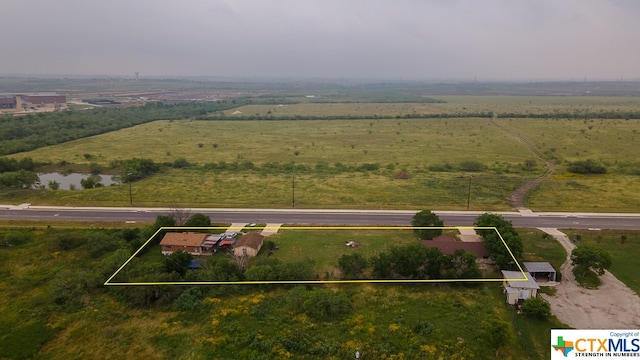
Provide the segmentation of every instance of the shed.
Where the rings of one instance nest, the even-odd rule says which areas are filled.
[[[254,257],[258,254],[263,244],[264,236],[263,236],[256,232],[249,232],[238,239],[234,247],[234,255],[239,256],[245,256],[243,255]]]
[[[529,272],[537,281],[556,281],[556,271],[550,263],[546,262],[523,262],[523,266],[525,271]]]
[[[502,270],[504,291],[506,295],[506,302],[513,305],[519,301],[529,299],[537,296],[537,292],[540,288],[531,274],[527,272],[524,272],[524,277],[522,272]],[[517,293],[517,296],[514,294]]]

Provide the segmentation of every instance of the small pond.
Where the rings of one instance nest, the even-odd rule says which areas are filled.
[[[53,173],[38,173],[40,184],[41,186],[48,189],[50,180],[58,183],[61,190],[72,190],[70,189],[82,190],[81,181],[93,175],[89,174],[74,173],[64,174],[55,172]],[[107,175],[103,175],[95,175],[101,179],[100,182],[103,186],[119,185],[120,183],[117,176]]]

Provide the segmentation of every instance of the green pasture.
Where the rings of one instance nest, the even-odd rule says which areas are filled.
[[[524,96],[438,96],[434,98],[446,101],[446,104],[431,104],[435,105],[442,105],[453,112],[484,112],[491,111],[497,115],[509,113],[532,114],[551,114],[559,112],[605,112],[636,111],[640,110],[640,104],[636,97],[575,96]]]
[[[37,162],[49,162],[48,171],[59,167],[69,171],[85,171],[89,166],[101,168],[104,173],[118,173],[110,165],[113,161],[141,157],[170,165],[181,158],[200,167],[210,163],[249,164],[255,170],[198,170],[193,167],[179,170],[163,169],[161,173],[132,185],[137,205],[247,206],[286,207],[292,204],[292,176],[295,170],[268,171],[272,163],[304,166],[307,170],[296,173],[296,205],[301,207],[392,208],[400,207],[466,209],[467,191],[464,179],[471,177],[471,209],[507,210],[509,193],[526,180],[541,176],[546,169],[540,155],[556,164],[555,173],[526,198],[526,206],[536,210],[638,211],[640,202],[639,182],[640,162],[633,150],[640,139],[640,120],[608,119],[517,119],[451,118],[447,119],[290,120],[163,120],[11,156],[18,158],[29,156]],[[396,103],[326,104],[254,105],[239,108],[263,115],[270,111],[289,111],[286,115],[296,114],[324,116],[353,115],[389,116],[405,113],[488,111],[501,104],[504,112],[535,113],[587,108],[591,111],[624,111],[637,109],[631,98],[529,97],[446,97],[447,103],[427,104]],[[65,205],[127,205],[128,189],[114,187],[87,191],[16,191],[0,194],[2,201]],[[571,175],[566,172],[567,162],[590,159],[606,167],[608,174],[595,176]],[[482,167],[479,172],[461,171],[461,165],[468,160]],[[376,171],[336,170],[374,163]],[[394,179],[403,170],[410,179]],[[533,160],[535,165],[527,170],[522,165]],[[536,152],[523,145],[527,142]]]
[[[563,112],[575,113],[636,111],[640,110],[640,104],[635,97],[554,96],[433,96],[434,99],[446,101],[443,103],[377,103],[373,102],[349,103],[310,103],[306,102],[293,104],[246,105],[235,109],[223,111],[225,115],[230,117],[265,116],[316,116],[320,117],[335,116],[367,116],[390,117],[403,116],[409,114],[466,114],[486,112],[492,112],[496,115],[512,113],[527,114],[551,114]]]
[[[638,278],[638,259],[640,256],[640,233],[636,231],[620,230],[578,230],[572,229],[570,230],[563,230],[570,239],[574,239],[576,235],[580,235],[580,243],[591,245],[605,250],[610,253],[613,260],[613,264],[610,270],[613,275],[628,286],[637,293],[640,294],[640,278]]]
[[[273,162],[315,165],[319,163],[333,164],[337,162],[352,165],[366,163],[391,164],[397,168],[421,169],[429,165],[449,163],[456,165],[463,160],[475,160],[487,165],[502,164],[515,167],[533,156],[525,147],[492,125],[490,119],[460,118],[446,119],[275,121],[159,121],[19,154],[14,156],[21,157],[28,156],[37,161],[80,163],[95,163],[107,166],[111,161],[139,157],[149,158],[156,162],[172,162],[180,158],[199,164],[224,161],[228,163],[249,161],[258,164]]]
[[[505,176],[477,175],[471,178],[471,185],[469,193],[469,178],[460,174],[450,173],[421,174],[409,179],[396,179],[390,174],[363,173],[359,172],[340,174],[296,174],[294,184],[292,174],[263,174],[252,171],[226,172],[169,169],[146,179],[131,183],[131,193],[134,206],[187,207],[231,207],[286,208],[291,207],[295,195],[295,208],[362,208],[379,209],[410,208],[419,209],[446,206],[453,209],[467,209],[468,199],[471,210],[506,210],[509,206],[504,202],[510,191],[523,181],[520,176]],[[7,191],[0,194],[0,201],[67,206],[129,206],[129,185],[120,185],[84,190],[23,190]],[[264,222],[258,218],[255,222]]]
[[[566,161],[573,161],[591,159],[601,162],[608,167],[609,172],[618,172],[626,167],[633,167],[640,172],[640,162],[637,154],[634,150],[640,139],[640,120],[636,119],[627,120],[621,119],[592,119],[588,120],[568,119],[500,119],[495,122],[510,132],[527,140],[548,158],[561,165]]]

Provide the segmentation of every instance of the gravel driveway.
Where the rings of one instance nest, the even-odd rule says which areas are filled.
[[[565,234],[555,229],[541,228],[541,230],[551,235],[561,243],[567,252],[567,260],[561,267],[562,277],[561,281],[557,286],[557,293],[553,296],[541,294],[550,304],[552,313],[561,321],[571,327],[578,329],[640,329],[640,297],[633,291],[607,271],[601,278],[602,284],[597,290],[584,289],[578,285],[572,272],[572,267],[569,255],[575,246]]]

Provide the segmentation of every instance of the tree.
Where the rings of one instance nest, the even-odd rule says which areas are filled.
[[[196,227],[201,226],[199,227],[211,226],[211,221],[210,217],[203,214],[197,213],[192,215],[188,218],[184,224],[184,226],[191,226]]]
[[[4,187],[9,188],[22,188],[24,189],[31,188],[39,183],[39,178],[36,172],[21,169],[17,171],[0,173],[0,188]]]
[[[180,277],[184,277],[188,268],[189,263],[193,260],[193,256],[187,252],[181,251],[176,251],[169,255],[165,259],[165,271],[168,273],[174,272],[180,275]]]
[[[609,253],[602,249],[587,245],[580,244],[571,252],[571,260],[573,265],[579,266],[583,269],[582,275],[585,276],[587,271],[591,270],[600,276],[604,274],[605,269],[609,269],[612,264],[612,259]]]
[[[492,229],[480,229],[476,231],[484,238],[484,245],[488,252],[491,259],[502,269],[511,269],[515,268],[514,256],[517,262],[522,258],[523,252],[523,247],[522,240],[510,221],[505,220],[502,216],[494,214],[486,213],[481,215],[476,219],[475,226],[482,227],[495,227],[499,233]]]
[[[340,257],[338,261],[339,268],[343,279],[358,279],[361,275],[363,271],[367,268],[368,264],[367,260],[361,254],[356,252],[352,254],[345,254]]]
[[[412,222],[412,226],[417,227],[442,227],[444,223],[437,215],[429,210],[422,210],[414,215]],[[442,233],[442,229],[414,229],[414,233],[421,239],[432,239]]]
[[[543,319],[547,318],[550,314],[550,306],[547,302],[540,298],[532,298],[526,299],[522,305],[522,311],[525,316],[534,318]]]
[[[447,268],[447,278],[465,279],[476,278],[481,278],[481,272],[476,261],[476,257],[473,253],[467,252],[461,249],[456,249],[452,255],[445,256],[445,261]]]
[[[85,179],[81,179],[80,183],[84,190],[85,189],[89,189],[102,187],[103,185],[101,182],[101,177],[97,175],[91,175]]]
[[[506,321],[500,320],[494,317],[485,323],[484,329],[486,338],[491,346],[496,350],[496,357],[498,357],[500,349],[509,343],[511,336],[509,325]]]
[[[54,190],[58,190],[60,187],[60,183],[54,180],[50,180],[49,182],[48,180],[48,185],[49,189]]]

